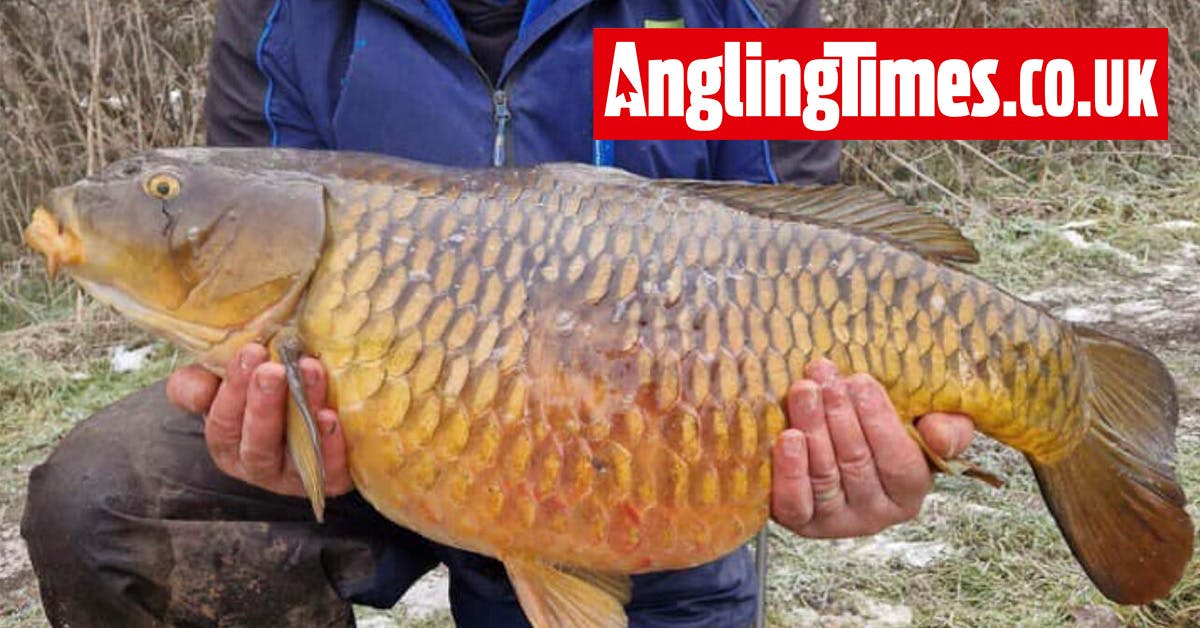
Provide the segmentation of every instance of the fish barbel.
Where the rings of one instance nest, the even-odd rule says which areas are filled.
[[[843,370],[868,373],[881,382],[913,436],[912,420],[933,410],[968,414],[977,429],[1026,455],[1060,528],[1083,567],[1104,594],[1121,603],[1142,603],[1167,595],[1192,554],[1193,528],[1172,469],[1177,408],[1173,382],[1159,360],[1141,348],[1051,316],[961,269],[977,252],[950,224],[871,192],[849,187],[817,188],[647,179],[613,169],[559,163],[523,169],[463,170],[365,154],[288,150],[192,148],[156,151],[115,164],[97,177],[57,189],[26,232],[27,241],[97,298],[219,368],[246,341],[264,342],[288,365],[303,351],[318,357],[329,372],[329,404],[339,412],[357,489],[386,517],[429,538],[503,560],[526,613],[535,625],[624,625],[630,574],[694,566],[726,554],[748,539],[768,519],[772,444],[786,424],[780,401],[811,359],[826,357]],[[320,517],[323,492],[315,436],[301,387],[295,385],[288,416],[288,446]]]

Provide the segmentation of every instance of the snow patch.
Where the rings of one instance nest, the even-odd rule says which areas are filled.
[[[1151,266],[1133,265],[1138,271],[1136,277],[1125,279],[1115,278],[1092,285],[1055,286],[1023,295],[1025,299],[1043,306],[1062,319],[1080,324],[1099,324],[1101,329],[1112,328],[1145,342],[1149,338],[1167,339],[1200,338],[1200,257],[1200,247],[1188,242],[1182,244],[1170,263]],[[1085,241],[1085,246],[1099,246]]]
[[[355,623],[358,628],[399,628],[399,624],[395,619],[385,615],[372,615],[360,618],[356,617]]]
[[[25,544],[19,536],[18,527],[14,525],[6,525],[0,528],[0,582],[9,579],[31,570],[31,565]]]
[[[952,496],[942,493],[932,493],[926,497],[926,502],[929,506],[937,508],[945,508],[948,510],[956,509],[964,513],[968,513],[986,516],[1001,516],[1004,514],[1001,510],[988,506],[967,500],[959,496]]]
[[[887,628],[908,626],[913,623],[913,610],[905,605],[894,605],[868,599],[864,601],[860,610],[864,616],[867,628]]]
[[[1106,322],[1112,319],[1110,315],[1099,309],[1086,307],[1068,307],[1059,314],[1060,318],[1066,321],[1076,323],[1089,323]]]
[[[420,618],[429,616],[443,610],[449,611],[450,607],[449,596],[449,583],[448,572],[443,565],[428,573],[411,586],[401,599],[400,604],[404,606],[409,617]]]
[[[1110,254],[1130,263],[1137,264],[1137,258],[1129,253],[1102,241],[1089,241],[1083,235],[1076,231],[1071,229],[1060,228],[1057,232],[1061,238],[1076,248],[1084,250],[1096,251]]]
[[[883,533],[862,541],[850,552],[854,557],[867,561],[885,563],[894,559],[911,568],[923,568],[948,557],[953,551],[947,543],[928,541],[893,541]]]
[[[131,350],[122,345],[115,346],[110,355],[110,366],[112,371],[116,373],[122,373],[131,372],[139,370],[144,366],[147,359],[153,352],[154,345],[149,345]]]
[[[1170,220],[1157,224],[1156,227],[1160,229],[1172,231],[1179,231],[1191,229],[1200,228],[1200,223],[1190,220]]]

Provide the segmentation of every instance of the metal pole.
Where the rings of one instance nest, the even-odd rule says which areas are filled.
[[[755,551],[755,563],[757,582],[757,589],[756,606],[754,622],[754,628],[765,628],[766,622],[765,608],[766,604],[766,579],[768,567],[768,524],[764,524],[756,536]]]

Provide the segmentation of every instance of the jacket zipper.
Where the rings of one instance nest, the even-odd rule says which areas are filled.
[[[488,90],[492,93],[493,111],[493,118],[495,122],[495,134],[493,140],[493,166],[498,167],[506,165],[509,157],[506,138],[512,116],[508,103],[508,94],[504,89],[494,85],[492,81],[480,63],[469,53],[469,52],[464,55],[474,68]],[[422,30],[451,46],[463,54],[458,42],[439,30],[435,30],[422,26]],[[402,12],[384,3],[384,9],[409,23],[414,21]]]
[[[508,93],[503,89],[495,89],[492,94],[493,106],[493,117],[496,124],[493,148],[493,166],[500,167],[507,164],[506,143],[506,136],[511,115],[508,105]]]

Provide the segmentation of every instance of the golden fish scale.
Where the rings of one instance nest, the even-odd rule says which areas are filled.
[[[756,531],[768,514],[771,445],[786,423],[779,401],[810,360],[824,355],[846,371],[868,372],[882,382],[905,420],[932,410],[968,412],[982,431],[1039,459],[1053,460],[1071,449],[1084,430],[1073,336],[1051,318],[967,274],[870,238],[812,224],[766,221],[712,202],[619,178],[610,185],[553,168],[390,179],[378,173],[349,172],[330,185],[332,234],[300,318],[302,338],[330,369],[331,400],[341,411],[356,486],[385,515],[435,540],[498,556],[527,555],[604,570],[637,572],[695,565],[726,553]]]

